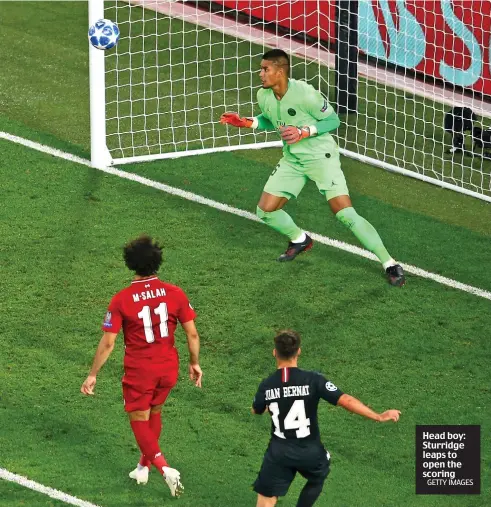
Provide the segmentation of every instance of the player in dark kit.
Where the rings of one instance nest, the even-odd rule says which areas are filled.
[[[355,398],[342,392],[339,388],[319,373],[298,369],[297,363],[300,352],[300,336],[294,331],[286,330],[280,332],[274,339],[275,347],[273,352],[278,368],[274,374],[261,382],[252,405],[252,413],[261,414],[266,410],[270,413],[272,420],[271,439],[258,476],[254,484],[254,489],[258,494],[257,507],[270,507],[275,505],[278,497],[285,495],[297,472],[308,480],[298,499],[297,507],[311,507],[319,496],[330,469],[330,455],[321,442],[317,418],[318,400],[323,399],[334,405],[339,405],[349,411],[380,422],[398,421],[400,414],[399,410],[388,410],[380,414],[375,412]]]
[[[124,364],[124,375],[122,381],[124,403],[134,435],[142,453],[138,467],[128,475],[140,484],[147,484],[149,468],[152,463],[164,478],[173,496],[179,496],[183,488],[178,470],[170,467],[160,449],[158,442],[161,430],[161,409],[178,378],[179,358],[174,343],[174,332],[179,322],[186,333],[189,352],[189,375],[197,387],[201,387],[202,372],[198,360],[200,344],[194,320],[196,315],[184,292],[178,287],[162,281],[156,275],[162,261],[162,248],[148,236],[142,236],[124,246],[124,257],[126,265],[131,271],[135,271],[135,276],[130,286],[117,293],[111,300],[102,327],[104,333],[96,352],[91,370],[80,391],[88,396],[94,394],[97,374],[112,352],[118,332],[123,329],[125,347]]]

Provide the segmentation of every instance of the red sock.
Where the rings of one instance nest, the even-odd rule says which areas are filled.
[[[161,412],[156,412],[154,413],[150,412],[149,424],[150,428],[158,440],[160,436],[162,427],[161,418]],[[151,465],[151,460],[147,458],[144,454],[142,454],[139,463],[141,466],[150,467]]]
[[[150,428],[149,421],[130,421],[131,426],[138,445],[143,455],[148,458],[151,462],[159,471],[163,475],[162,467],[169,466],[160,450],[157,438]]]

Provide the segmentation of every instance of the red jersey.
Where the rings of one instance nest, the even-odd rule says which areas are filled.
[[[175,341],[174,334],[178,322],[184,323],[195,319],[196,314],[183,290],[176,286],[160,281],[157,276],[153,276],[139,280],[134,280],[130,286],[117,293],[110,302],[102,327],[104,332],[118,333],[122,326],[124,335],[125,349],[124,368],[148,368],[152,366],[160,366],[177,359],[177,351],[174,346]]]

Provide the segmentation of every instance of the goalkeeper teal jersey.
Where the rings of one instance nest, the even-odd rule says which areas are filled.
[[[257,93],[257,100],[263,116],[269,120],[277,130],[282,126],[292,126],[301,127],[315,125],[317,121],[323,120],[336,113],[325,97],[311,85],[305,82],[294,79],[288,79],[288,90],[281,100],[277,100],[272,89],[259,89]],[[333,157],[338,148],[336,142],[328,132],[320,135],[308,137],[290,146],[283,141],[283,153],[286,158],[296,162],[308,161],[326,157],[326,153]]]

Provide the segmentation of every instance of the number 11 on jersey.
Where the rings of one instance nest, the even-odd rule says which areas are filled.
[[[155,340],[152,324],[151,314],[151,310],[149,306],[144,306],[137,316],[143,320],[144,331],[146,340],[149,343],[153,343]],[[164,338],[168,337],[168,328],[167,324],[168,316],[167,306],[166,303],[161,303],[158,307],[154,309],[154,313],[160,317],[160,337]]]

